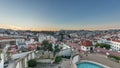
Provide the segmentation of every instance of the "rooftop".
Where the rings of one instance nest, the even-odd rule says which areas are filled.
[[[92,41],[86,40],[82,42],[82,45],[85,46],[93,46]]]

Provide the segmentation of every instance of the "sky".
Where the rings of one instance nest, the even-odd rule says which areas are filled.
[[[70,30],[79,30],[83,29],[88,30],[95,30],[112,29],[120,29],[120,0],[0,0],[0,28],[21,29],[19,30],[59,30],[63,29]]]

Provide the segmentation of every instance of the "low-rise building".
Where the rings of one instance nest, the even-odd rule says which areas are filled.
[[[120,51],[120,41],[116,40],[114,41],[109,41],[111,46],[111,49],[116,51]]]
[[[97,42],[100,43],[105,43],[110,45],[112,50],[116,51],[120,51],[120,40],[117,40],[113,39],[115,40],[111,39],[101,39]]]
[[[83,41],[81,46],[81,50],[89,52],[87,51],[93,51],[94,47],[92,43],[92,41],[86,40],[84,41]]]

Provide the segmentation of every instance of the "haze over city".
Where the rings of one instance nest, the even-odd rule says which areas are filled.
[[[79,30],[83,29],[88,30],[96,30],[113,29],[119,29],[120,25],[120,4],[120,0],[73,0],[75,1],[71,0],[1,0],[0,3],[0,26],[1,28],[5,28],[17,30],[35,30],[39,31],[44,30],[58,30],[62,29],[73,30]]]

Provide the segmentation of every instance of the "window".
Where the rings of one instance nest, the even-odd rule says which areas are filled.
[[[88,46],[87,49],[89,49]]]

